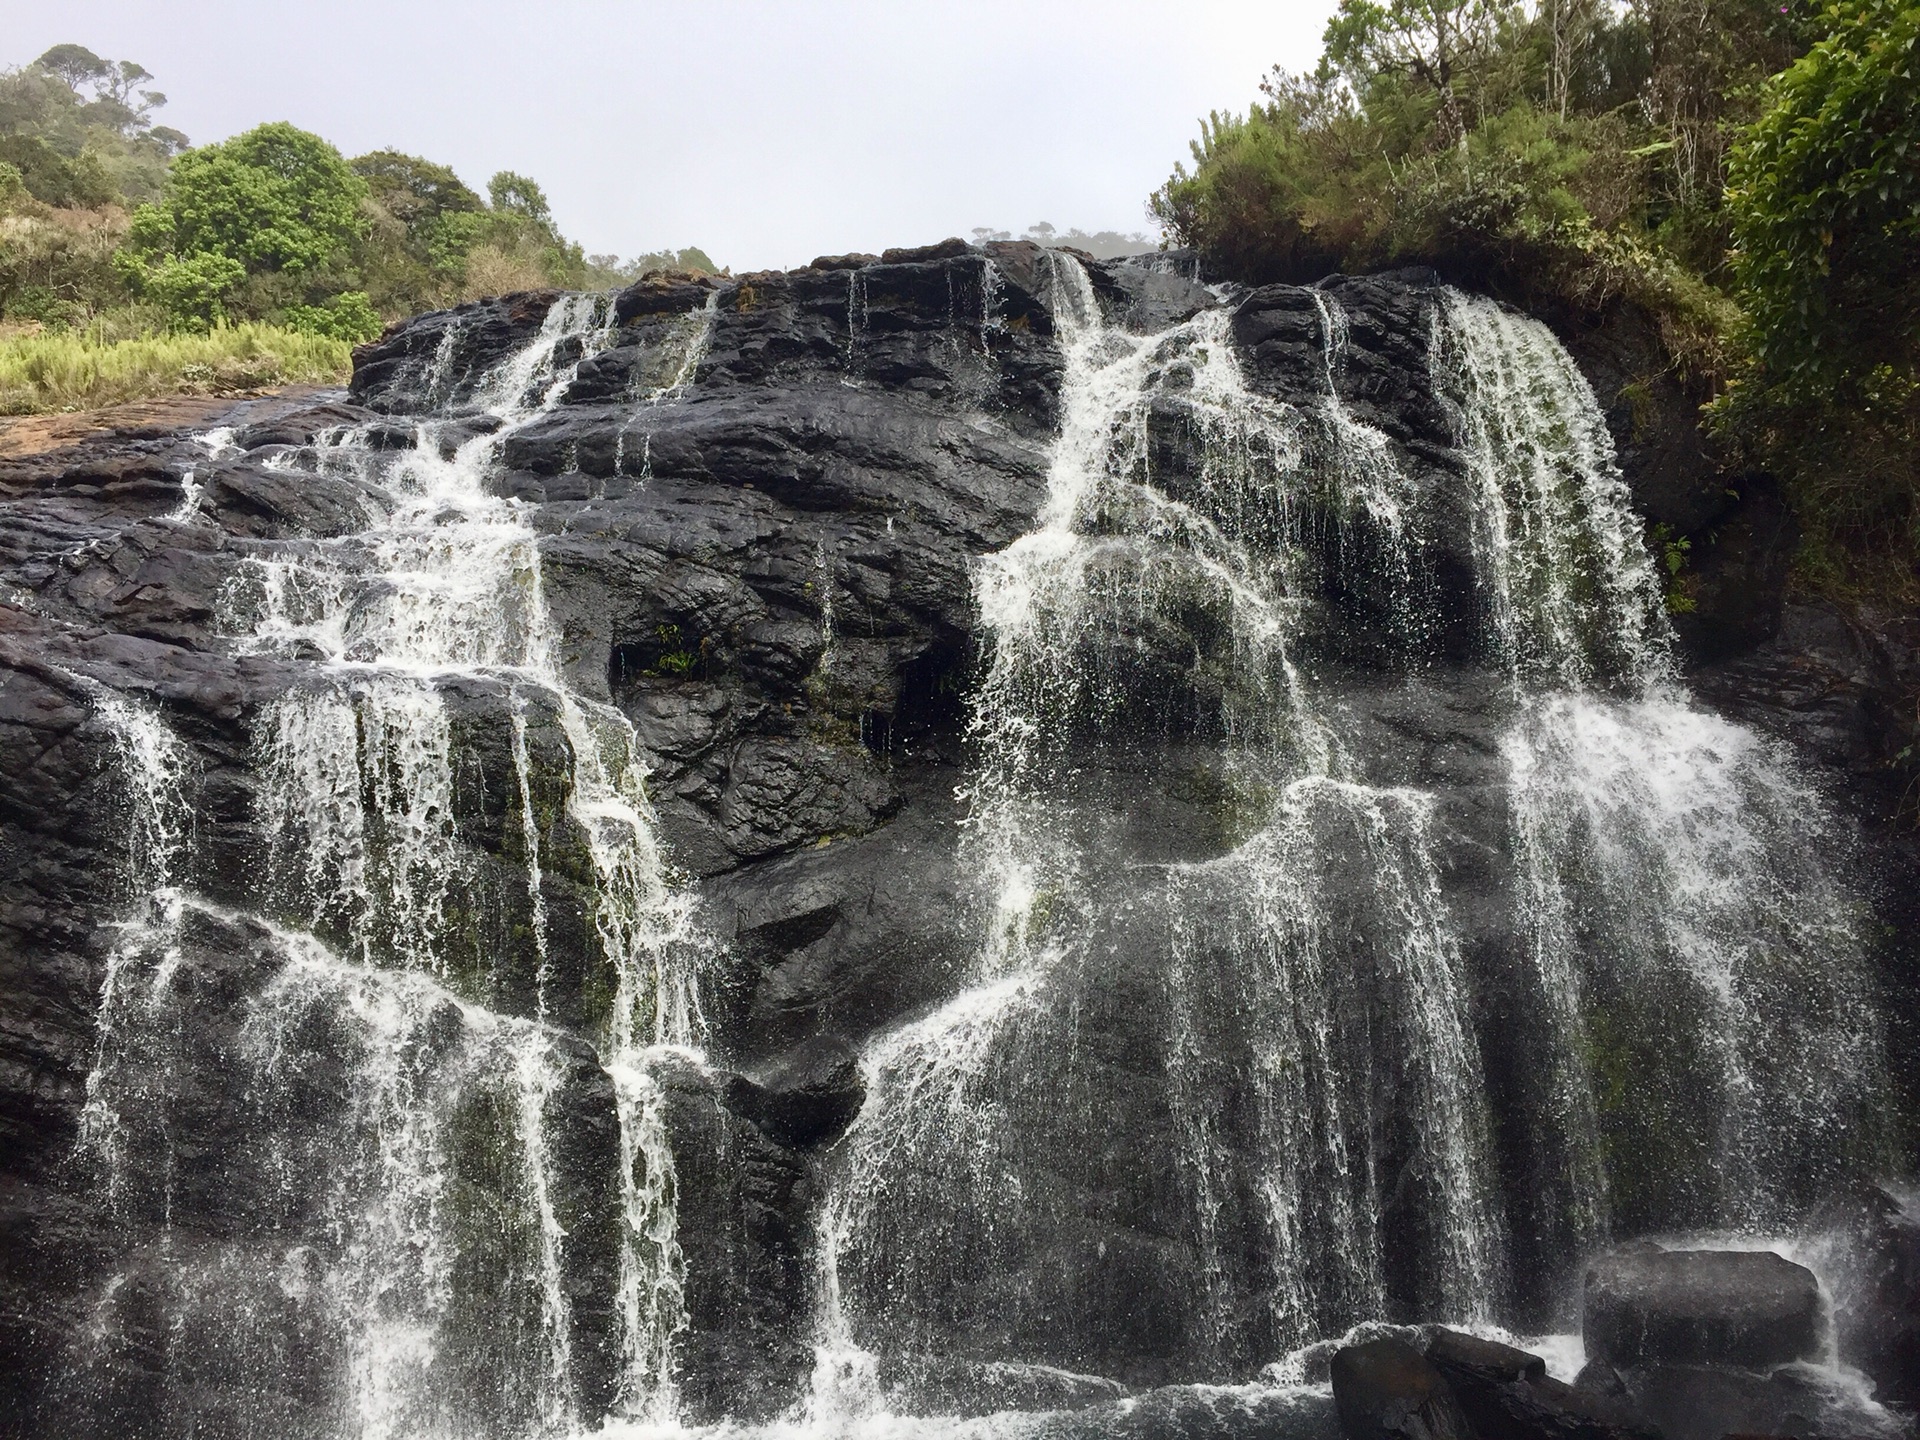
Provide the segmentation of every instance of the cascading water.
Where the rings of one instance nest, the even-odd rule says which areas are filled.
[[[1081,267],[1058,257],[1052,303],[1068,360],[1048,498],[1034,531],[983,564],[977,592],[991,656],[971,724],[980,765],[968,842],[990,887],[974,989],[869,1051],[867,1106],[844,1142],[826,1212],[828,1355],[870,1345],[937,1351],[957,1332],[995,1337],[981,1361],[1006,1361],[1032,1340],[1010,1295],[1027,1254],[1071,1243],[1053,1186],[1031,1184],[1039,1155],[1085,1149],[1059,1128],[1101,1111],[1098,1067],[1075,1063],[1076,1012],[1114,1003],[1114,990],[1151,987],[1143,1045],[1166,1077],[1167,1131],[1120,1162],[1177,1172],[1187,1195],[1186,1262],[1205,1297],[1167,1337],[1194,1361],[1227,1373],[1384,1312],[1388,1149],[1419,1167],[1432,1312],[1484,1318],[1499,1292],[1500,1236],[1458,956],[1436,884],[1426,797],[1363,783],[1298,668],[1320,533],[1363,522],[1410,536],[1384,439],[1348,415],[1335,396],[1311,413],[1256,396],[1240,375],[1224,306],[1153,337],[1108,329]],[[1196,861],[1130,855],[1098,838],[1106,802],[1077,743],[1124,756],[1128,729],[1157,722],[1221,739],[1225,853]],[[1171,418],[1196,442],[1197,468],[1173,477],[1154,473],[1153,430]],[[1081,1288],[1105,1284],[1105,1244],[1080,1257],[1091,1279],[1049,1273],[1051,1306],[1074,1314]],[[1402,1056],[1393,1101],[1415,1133],[1387,1141],[1375,1073]],[[1097,1369],[1067,1335],[1023,1352],[1050,1365]],[[1379,1028],[1370,1052],[1352,1053],[1351,1023],[1369,1013]],[[1220,1096],[1243,1089],[1246,1109],[1221,1133]],[[1335,934],[1363,929],[1373,953],[1354,955]]]
[[[1087,270],[1057,252],[1038,261],[1063,363],[1045,499],[1028,533],[976,563],[982,667],[971,699],[962,870],[977,878],[975,942],[957,993],[867,1042],[861,1112],[818,1162],[816,1361],[810,1389],[776,1430],[891,1435],[908,1418],[1045,1410],[1181,1379],[1246,1408],[1308,1380],[1336,1336],[1384,1319],[1492,1326],[1546,1313],[1515,1272],[1559,1276],[1610,1233],[1682,1226],[1775,1227],[1873,1148],[1881,1077],[1857,915],[1819,798],[1767,740],[1693,706],[1676,672],[1663,600],[1593,395],[1545,328],[1485,301],[1435,294],[1430,377],[1460,463],[1426,469],[1369,417],[1339,285],[1307,291],[1295,316],[1307,380],[1277,399],[1224,298],[1150,334],[1109,323]],[[679,1187],[709,1157],[673,1154],[673,1077],[702,1065],[704,942],[659,846],[633,724],[569,684],[530,506],[494,493],[509,441],[550,415],[614,331],[608,297],[566,296],[506,363],[463,374],[457,324],[405,379],[420,417],[337,431],[268,463],[350,482],[366,521],[339,538],[234,541],[243,565],[223,598],[232,647],[293,678],[251,721],[262,915],[234,913],[197,896],[192,753],[155,711],[103,690],[94,698],[127,781],[132,906],[108,960],[80,1145],[115,1213],[149,1227],[101,1292],[90,1345],[167,1370],[165,1434],[192,1431],[195,1388],[272,1377],[242,1433],[430,1437],[677,1431],[680,1365],[694,1334]],[[655,422],[693,383],[720,312],[712,295],[631,371],[610,470],[649,486]],[[818,680],[861,676],[863,559],[824,540],[797,561]],[[879,375],[888,346],[864,269],[824,301],[841,380]],[[1451,742],[1416,709],[1450,685],[1474,693],[1486,779],[1453,787],[1424,757]],[[1010,333],[1014,283],[982,261],[980,335]],[[174,1232],[175,1196],[233,1220],[232,1235]],[[937,1433],[1042,1433],[1035,1418],[937,1421]],[[1487,1057],[1512,1002],[1514,1076]],[[232,1090],[245,1125],[220,1132],[212,1091]],[[1463,903],[1462,854],[1493,877]],[[207,1023],[216,998],[240,1015],[229,1034]],[[1463,839],[1463,802],[1494,818]]]
[[[1819,796],[1771,742],[1692,704],[1674,669],[1664,605],[1601,414],[1586,381],[1543,325],[1485,301],[1451,293],[1436,318],[1435,387],[1454,404],[1477,501],[1474,542],[1491,646],[1521,698],[1505,743],[1523,926],[1552,1028],[1552,1107],[1565,1143],[1554,1196],[1579,1247],[1605,1237],[1614,1222],[1777,1227],[1875,1150],[1881,1046],[1861,942],[1861,902],[1836,879],[1841,842]]]
[[[573,295],[554,303],[534,340],[470,388],[492,424],[455,441],[442,420],[419,421],[412,450],[376,450],[365,431],[338,431],[282,468],[309,464],[359,480],[369,500],[368,528],[339,540],[261,543],[225,599],[237,647],[311,662],[307,674],[258,720],[256,817],[269,844],[273,912],[312,933],[218,912],[177,890],[187,795],[159,720],[109,696],[100,705],[137,777],[136,868],[162,921],[139,921],[111,964],[83,1143],[119,1175],[129,1116],[138,1113],[163,1157],[172,1147],[159,1106],[135,1104],[141,1071],[161,1057],[155,1034],[182,1022],[167,1013],[166,956],[178,954],[183,906],[204,923],[254,929],[274,956],[226,1063],[266,1137],[231,1166],[232,1203],[252,1207],[251,1256],[163,1265],[172,1329],[259,1370],[289,1363],[280,1347],[302,1332],[335,1378],[327,1430],[366,1436],[557,1432],[582,1421],[568,1233],[602,1223],[593,1206],[561,1216],[551,1153],[561,1089],[582,1083],[549,1029],[548,854],[570,844],[586,863],[588,926],[608,975],[597,1031],[618,1146],[604,1157],[618,1239],[616,1410],[664,1421],[675,1412],[673,1338],[684,1324],[671,1157],[650,1062],[656,1047],[695,1047],[702,1037],[695,939],[655,838],[638,744],[620,712],[575,694],[563,679],[541,589],[539,545],[522,506],[489,493],[487,473],[502,440],[549,409],[608,333],[609,298]],[[478,915],[456,808],[461,726],[503,722],[510,734],[534,975],[512,975]],[[564,746],[563,820],[538,812],[554,787],[538,774],[528,737],[535,722],[554,730]],[[444,404],[455,387],[443,344],[419,389]],[[215,1309],[239,1302],[238,1339],[206,1340]],[[691,331],[662,391],[684,382],[703,336]],[[531,988],[526,1019],[496,1010]],[[277,1275],[278,1303],[247,1294]],[[128,1019],[135,984],[152,992]],[[137,954],[153,976],[126,974]]]
[[[1073,1323],[1120,1284],[1094,1206],[1120,1173],[1177,1176],[1186,1230],[1155,1263],[1184,1277],[1145,1298],[1179,1364],[1226,1375],[1388,1314],[1488,1326],[1509,1313],[1506,1235],[1461,927],[1442,891],[1435,796],[1412,784],[1380,784],[1349,750],[1331,655],[1354,651],[1324,597],[1363,584],[1414,674],[1442,629],[1422,584],[1439,515],[1396,465],[1392,446],[1340,399],[1346,325],[1334,294],[1315,291],[1327,395],[1302,409],[1257,394],[1242,375],[1224,306],[1145,337],[1107,327],[1081,268],[1055,256],[1051,302],[1067,360],[1048,497],[1033,531],[980,566],[977,592],[990,661],[973,702],[970,850],[985,893],[973,987],[868,1048],[866,1107],[839,1148],[822,1226],[821,1346],[808,1417],[827,1428],[892,1408],[923,1414],[927,1355],[1102,1371],[1101,1343]],[[1675,675],[1662,599],[1591,391],[1543,325],[1450,291],[1435,304],[1432,374],[1465,456],[1479,647],[1508,678],[1513,716],[1504,744],[1517,913],[1547,1025],[1537,1120],[1560,1225],[1546,1260],[1564,1270],[1613,1227],[1690,1214],[1700,1223],[1769,1224],[1843,1173],[1873,1132],[1878,1045],[1852,900],[1834,878],[1820,802],[1760,737],[1690,706]],[[1210,855],[1171,857],[1114,835],[1115,818],[1140,808],[1135,766],[1161,765],[1160,785],[1191,785],[1185,738],[1214,744],[1203,785],[1220,820]],[[1083,1050],[1083,1027],[1109,1036],[1117,1009],[1140,1048],[1123,1060]],[[1118,1107],[1134,1133],[1090,1144],[1086,1130]],[[1705,1095],[1718,1118],[1695,1135],[1679,1112]],[[1151,759],[1129,743],[1144,732],[1174,739]],[[1650,1172],[1701,1193],[1646,1193]]]
[[[127,870],[132,908],[108,956],[99,1005],[95,1055],[80,1121],[80,1152],[99,1167],[106,1203],[118,1212],[125,1203],[129,1184],[129,1127],[153,1116],[156,1089],[139,1061],[157,1018],[164,1018],[169,980],[177,965],[181,897],[177,887],[188,847],[190,816],[186,793],[192,766],[188,751],[149,707],[98,688],[89,687],[99,717],[108,728],[129,801]]]

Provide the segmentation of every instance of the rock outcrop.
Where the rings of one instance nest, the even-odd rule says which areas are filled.
[[[792,1404],[814,1362],[819,1203],[835,1144],[867,1099],[866,1044],[952,999],[969,973],[989,904],[958,842],[969,815],[968,693],[978,681],[976,563],[1029,531],[1044,501],[1063,370],[1054,258],[1032,246],[947,244],[751,276],[649,278],[614,299],[604,344],[552,353],[565,390],[501,439],[492,481],[537,531],[540,592],[567,687],[631,723],[663,841],[708,940],[708,1057],[662,1060],[651,1093],[671,1148],[687,1329],[674,1337],[683,1400],[692,1418],[766,1418]],[[533,292],[415,319],[360,350],[351,391],[237,403],[212,443],[155,427],[89,433],[56,450],[0,456],[0,994],[0,1373],[0,1428],[81,1435],[323,1431],[323,1339],[275,1394],[256,1382],[273,1333],[237,1337],[181,1386],[157,1257],[189,1249],[211,1274],[277,1242],[233,1179],[291,1163],[248,1142],[254,1118],[187,1061],[218,1054],[243,1074],[269,953],[287,927],[347,932],[287,901],[259,762],[275,705],[313,683],[324,656],[239,644],[260,557],[365,531],[384,503],[367,473],[326,463],[342,432],[393,455],[494,433],[486,387],[549,324],[558,296]],[[1369,428],[1413,490],[1437,498],[1431,543],[1405,579],[1434,626],[1412,638],[1379,569],[1384,531],[1328,510],[1311,517],[1306,663],[1339,683],[1341,735],[1367,782],[1429,791],[1442,860],[1431,879],[1459,926],[1474,1051],[1484,1059],[1516,1308],[1544,1317],[1571,1261],[1558,1160],[1538,1148],[1555,1105],[1537,1049],[1547,1021],[1517,929],[1505,735],[1517,703],[1484,642],[1457,426],[1432,384],[1437,278],[1422,271],[1217,297],[1169,265],[1087,264],[1107,322],[1143,334],[1225,305],[1250,391],[1267,404]],[[1110,1098],[1111,1135],[1069,1152],[1046,1131],[1021,1138],[1021,1161],[1060,1189],[1057,1222],[978,1303],[878,1381],[947,1411],[1016,1403],[1062,1409],[1045,1434],[1327,1433],[1326,1405],[1197,1388],[1273,1358],[1274,1323],[1249,1299],[1217,1324],[1195,1308],[1223,1283],[1173,1213],[1172,1184],[1139,1159],[1177,1148],[1167,1048],[1127,1022],[1165,1007],[1164,938],[1119,929],[1136,868],[1218,861],[1249,833],[1186,658],[1222,646],[1203,616],[1129,637],[1142,682],[1121,743],[1087,743],[1064,770],[1094,828],[1107,994],[1072,1013],[1076,1085]],[[455,1054],[468,1009],[552,1031],[562,1175],[554,1221],[575,1241],[564,1282],[580,1414],[611,1408],[627,1361],[607,1341],[620,1274],[608,1156],[623,1102],[596,1057],[607,987],[596,975],[588,838],[565,812],[566,719],[554,702],[477,672],[442,686],[452,750],[447,939],[407,1053]],[[1882,762],[1908,663],[1808,609],[1771,619],[1784,530],[1755,490],[1734,514],[1671,426],[1651,436],[1615,402],[1633,377],[1594,365],[1643,512],[1690,536],[1719,527],[1694,642],[1716,702],[1793,737],[1844,786]],[[138,810],[103,694],[158,714],[191,756],[193,811],[168,888],[191,893],[176,986],[189,1016],[143,1093],[188,1135],[179,1170],[113,1211],[78,1143],[102,1057],[101,986],[143,898]],[[1443,1333],[1423,1351],[1389,1340],[1335,1362],[1334,1393],[1350,1436],[1636,1435],[1596,1389],[1574,1395],[1525,1356]],[[1429,1186],[1408,1136],[1381,1124],[1382,1294],[1397,1319],[1431,1319]],[[1167,492],[1197,485],[1193,423],[1171,402],[1142,421]],[[1695,1220],[1708,1202],[1667,1176],[1622,1193],[1649,1216]],[[307,1123],[346,1082],[323,1066],[277,1102]],[[82,1354],[114,1303],[138,1312],[127,1344],[100,1366]],[[1311,838],[1330,873],[1379,839],[1330,822]],[[1360,883],[1328,884],[1339,922],[1357,930],[1379,898]],[[505,1214],[498,1173],[459,1174],[461,1204]],[[1257,1203],[1259,1175],[1225,1177],[1221,1213]],[[1334,980],[1354,1016],[1377,1010],[1363,979]],[[1234,1257],[1248,1286],[1275,1262],[1256,1246]],[[1676,1121],[1650,1168],[1690,1151]],[[463,1357],[480,1389],[498,1358]],[[1817,649],[1843,684],[1801,663]]]
[[[1814,1273],[1770,1251],[1667,1250],[1647,1246],[1625,1248],[1597,1258],[1586,1271],[1581,1328],[1589,1357],[1621,1369],[1666,1364],[1725,1365],[1757,1370],[1814,1358],[1819,1348],[1819,1292]]]

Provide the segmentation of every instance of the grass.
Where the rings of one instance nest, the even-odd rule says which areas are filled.
[[[182,394],[219,394],[289,385],[344,383],[351,371],[351,344],[261,324],[241,324],[202,334],[176,334],[112,340],[98,334],[68,332],[0,335],[0,415],[25,415],[95,408],[127,401]]]

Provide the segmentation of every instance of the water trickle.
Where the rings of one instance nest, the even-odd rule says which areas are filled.
[[[1696,706],[1677,678],[1659,581],[1592,390],[1544,325],[1486,300],[1449,292],[1435,319],[1435,389],[1453,405],[1473,488],[1474,547],[1490,647],[1521,699],[1503,745],[1509,776],[1518,917],[1552,1042],[1544,1051],[1545,1109],[1562,1144],[1545,1178],[1572,1247],[1655,1221],[1762,1226],[1781,1223],[1845,1173],[1851,1156],[1874,1146],[1881,1048],[1860,931],[1863,904],[1838,877],[1844,848],[1823,800],[1774,743]],[[1660,1118],[1679,1107],[1692,1115],[1684,1127]]]
[[[541,839],[534,798],[534,780],[527,738],[527,708],[524,696],[516,689],[511,695],[512,754],[519,800],[521,839],[524,852],[531,927],[537,957],[536,980],[537,1013],[540,1019],[547,1019],[552,968],[541,855]]]
[[[1492,641],[1500,662],[1525,684],[1574,688],[1614,678],[1643,687],[1671,673],[1671,632],[1604,418],[1584,376],[1545,326],[1489,300],[1449,291],[1436,313],[1432,353],[1436,391],[1455,406],[1462,449],[1475,490],[1473,546]]]
[[[671,1424],[678,1413],[675,1343],[688,1324],[685,1302],[685,1264],[679,1241],[675,1167],[668,1139],[660,1083],[645,1067],[645,1057],[632,1051],[610,1064],[620,1123],[621,1208],[628,1240],[622,1251],[617,1302],[623,1321],[624,1348],[616,1409],[643,1422]]]
[[[816,667],[818,675],[824,680],[831,677],[836,657],[835,603],[834,599],[837,580],[833,559],[829,551],[827,540],[823,536],[816,550],[814,588],[820,612],[821,655]]]
[[[310,662],[312,670],[256,721],[257,821],[272,850],[269,891],[276,914],[306,930],[272,929],[267,981],[251,1003],[240,1047],[243,1092],[262,1117],[267,1172],[281,1177],[279,1267],[299,1277],[300,1307],[336,1357],[342,1431],[363,1436],[565,1432],[581,1419],[567,1269],[571,1237],[554,1186],[551,1148],[560,1070],[556,1039],[542,1024],[554,1003],[543,860],[550,826],[563,825],[589,868],[588,921],[606,972],[598,1035],[619,1146],[605,1157],[620,1222],[621,1410],[666,1421],[674,1414],[673,1344],[685,1322],[671,1157],[654,1058],[703,1039],[696,938],[655,836],[640,746],[623,714],[569,689],[542,593],[539,543],[523,505],[492,494],[488,476],[504,441],[560,403],[583,360],[612,340],[611,297],[569,295],[554,304],[534,340],[475,386],[475,402],[499,418],[492,432],[452,444],[433,418],[419,420],[412,450],[382,451],[360,430],[337,430],[283,467],[309,466],[356,481],[372,509],[366,529],[336,540],[260,542],[222,601],[236,647]],[[514,769],[532,979],[528,1020],[488,1011],[517,985],[475,912],[457,792],[462,724],[500,724]],[[118,1027],[127,964],[110,972],[90,1101],[89,1144],[111,1150],[131,1108],[158,1110],[128,1088],[156,1057],[154,1027]],[[133,830],[142,854],[172,853],[168,829],[189,814],[147,719],[109,696],[102,712],[151,780]],[[217,1276],[174,1267],[169,1287],[181,1331],[224,1283],[237,1295],[260,1277],[235,1261]],[[691,317],[672,372],[651,399],[672,400],[697,368],[713,313]],[[566,760],[557,785],[537,770],[529,730],[536,715]],[[173,893],[172,924],[255,925]],[[429,395],[450,389],[451,326],[424,384]],[[332,1157],[319,1199],[298,1157],[308,1148]],[[277,1320],[250,1303],[246,1319],[270,1353]],[[143,931],[139,963],[157,965]]]
[[[867,302],[865,268],[855,267],[847,271],[847,333],[845,366],[850,375],[857,372],[859,343],[860,336],[865,327]]]
[[[1347,365],[1349,341],[1346,311],[1337,297],[1323,290],[1310,290],[1320,321],[1322,340],[1322,365],[1327,389],[1322,409],[1328,430],[1326,463],[1346,512],[1363,514],[1399,542],[1416,516],[1417,498],[1384,433],[1354,417],[1341,394],[1340,382]],[[1407,549],[1403,543],[1394,547],[1400,585],[1407,584]]]
[[[454,820],[452,732],[444,699],[428,680],[369,671],[331,687],[296,691],[275,703],[260,732],[264,743],[259,762],[262,818],[272,839],[275,874],[282,877],[284,904],[310,927],[340,937],[361,960],[446,974],[446,910],[450,893],[461,884],[463,863]]]
[[[1201,1313],[1174,1343],[1203,1363],[1230,1369],[1268,1345],[1297,1345],[1381,1311],[1388,1180],[1403,1166],[1428,1178],[1418,1198],[1430,1313],[1483,1317],[1501,1292],[1501,1238],[1476,1050],[1468,1037],[1461,957],[1436,879],[1428,797],[1360,782],[1297,664],[1320,562],[1310,551],[1322,515],[1377,509],[1394,474],[1379,434],[1344,416],[1334,390],[1319,417],[1255,394],[1241,372],[1223,306],[1151,337],[1107,328],[1083,268],[1051,255],[1050,300],[1067,358],[1047,497],[1033,531],[981,563],[976,590],[991,657],[969,723],[977,760],[966,849],[985,889],[975,986],[938,1011],[877,1041],[866,1054],[867,1105],[842,1145],[823,1224],[822,1376],[863,1388],[862,1346],[931,1350],[987,1321],[973,1307],[1019,1283],[1000,1271],[1064,1241],[1060,1197],[1025,1181],[1039,1156],[1076,1147],[1068,1117],[1098,1113],[1100,1076],[1074,1060],[1076,1013],[1108,1004],[1114,964],[1149,966],[1156,999],[1139,1018],[1168,1075],[1169,1132],[1133,1156],[1141,1169],[1176,1168],[1185,1186]],[[1140,726],[1218,736],[1224,757],[1214,779],[1242,817],[1222,857],[1202,863],[1142,863],[1100,839],[1104,808],[1085,792],[1086,745],[1122,756]],[[1390,1068],[1414,1133],[1388,1155],[1372,1096]],[[1175,473],[1155,465],[1155,427],[1178,424],[1197,459]],[[1214,1127],[1226,1091],[1252,1097],[1231,1136]],[[1157,717],[1141,711],[1141,699],[1173,689],[1182,703]],[[1350,1017],[1371,1010],[1382,1018],[1356,1053]],[[1073,1282],[1055,1279],[1051,1303],[1076,1314]],[[1364,960],[1335,948],[1357,929],[1370,937]],[[1006,1356],[1070,1365],[1071,1353]]]
[[[166,518],[173,523],[184,524],[192,520],[198,513],[204,487],[198,478],[198,465],[186,467],[181,476],[182,500]],[[234,452],[233,438],[235,433],[234,427],[219,427],[195,437],[196,443],[205,450],[210,460],[218,460]]]
[[[173,1047],[165,1035],[170,979],[179,962],[180,889],[189,848],[191,754],[151,707],[92,683],[84,685],[108,732],[127,801],[127,885],[130,907],[107,954],[98,1005],[94,1054],[80,1117],[77,1152],[97,1168],[106,1205],[119,1214],[133,1201],[139,1130],[166,1129],[168,1076],[151,1062],[171,1063]],[[161,1212],[171,1211],[171,1157],[158,1180]]]
[[[720,291],[716,288],[710,290],[702,307],[677,319],[660,347],[658,364],[664,379],[652,388],[644,391],[642,397],[649,406],[671,403],[683,397],[709,353],[717,314]]]

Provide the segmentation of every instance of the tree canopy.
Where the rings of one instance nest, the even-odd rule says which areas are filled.
[[[181,321],[209,323],[226,318],[229,304],[247,282],[276,279],[282,283],[256,287],[260,295],[291,304],[308,298],[288,283],[318,276],[367,231],[362,208],[368,185],[325,140],[283,122],[265,124],[226,142],[189,151],[174,161],[161,201],[138,208],[132,218],[123,267],[135,284]]]
[[[1920,4],[1893,0],[1341,0],[1312,74],[1274,73],[1246,113],[1215,113],[1151,205],[1173,240],[1197,248],[1212,273],[1248,281],[1311,281],[1331,271],[1430,263],[1454,280],[1577,314],[1629,301],[1657,323],[1671,363],[1716,397],[1707,419],[1728,453],[1785,481],[1806,537],[1799,575],[1828,590],[1920,597]]]
[[[1833,391],[1890,366],[1911,383],[1920,359],[1920,7],[1887,0],[1847,0],[1826,12],[1827,35],[1766,87],[1767,108],[1733,152],[1728,200],[1735,244],[1733,266],[1747,307],[1751,344],[1771,379],[1801,389]]]
[[[131,238],[136,251],[155,256],[220,255],[251,271],[314,271],[343,250],[366,226],[359,207],[368,194],[367,184],[326,140],[282,122],[262,125],[229,141],[189,151],[174,162],[162,201],[142,207],[134,214]]]

